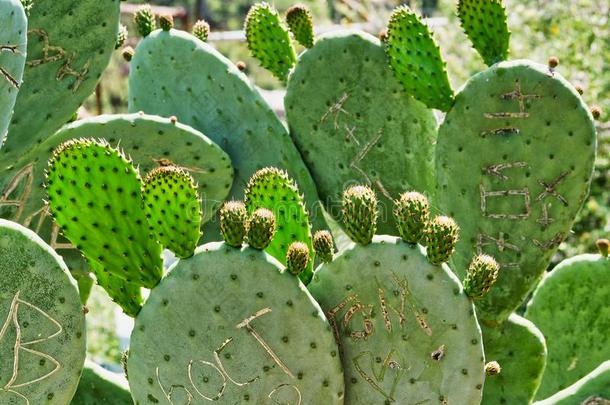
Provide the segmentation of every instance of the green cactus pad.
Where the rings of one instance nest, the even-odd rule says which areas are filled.
[[[90,361],[86,361],[76,394],[69,405],[105,405],[109,404],[118,405],[133,405],[133,401],[129,389],[127,382],[124,377],[109,371]]]
[[[28,20],[28,46],[26,66],[22,85],[18,95],[4,148],[0,152],[0,161],[16,160],[59,129],[62,125],[69,121],[83,101],[91,95],[114,50],[119,24],[119,0],[57,0],[47,1],[33,1]]]
[[[525,316],[537,325],[547,340],[548,352],[547,367],[536,399],[543,399],[569,386],[590,372],[602,362],[610,358],[610,346],[607,339],[610,328],[610,260],[600,255],[586,254],[567,259],[556,266],[552,272],[548,273],[536,289],[527,309]]]
[[[255,58],[259,60],[260,64],[271,72],[279,79],[284,82],[286,81],[290,71],[296,62],[296,55],[290,37],[288,29],[283,23],[279,14],[273,6],[263,1],[252,6],[247,15],[244,26],[244,29],[249,50]]]
[[[132,61],[129,80],[129,110],[134,111],[143,111],[164,116],[176,116],[180,122],[186,123],[203,132],[228,153],[235,168],[235,180],[229,196],[234,199],[243,199],[243,192],[248,180],[257,170],[267,166],[273,166],[286,170],[299,186],[305,197],[307,208],[317,227],[323,229],[327,226],[321,213],[315,185],[297,150],[291,141],[284,126],[247,78],[227,59],[209,45],[182,31],[173,30],[169,32],[158,31],[151,34],[139,44],[136,55]],[[208,240],[219,237],[218,221],[204,229],[204,238]]]
[[[63,233],[85,256],[90,263],[94,263],[92,270],[100,270],[104,273],[109,273],[130,283],[135,283],[148,288],[154,287],[159,281],[162,275],[161,247],[148,229],[147,219],[141,208],[142,203],[141,184],[139,174],[132,164],[121,153],[102,141],[74,140],[63,144],[54,152],[53,157],[49,162],[46,185],[48,194],[48,204],[55,221],[60,227]]]
[[[166,166],[157,168],[148,173],[144,181],[142,196],[145,213],[152,230],[161,244],[174,253],[177,257],[186,258],[192,255],[200,238],[201,208],[201,202],[198,195],[197,186],[192,177],[184,170],[175,166]]]
[[[35,404],[64,405],[69,403],[76,390],[85,358],[86,346],[85,320],[76,284],[70,276],[66,266],[61,258],[33,232],[15,223],[0,219],[0,327],[0,365],[2,372],[0,379],[0,404]]]
[[[502,4],[502,0],[458,0],[458,15],[463,29],[486,64],[490,66],[498,62],[508,59],[510,33],[507,24],[507,19],[505,10]]]
[[[163,403],[190,403],[196,405],[209,404],[212,399],[221,404],[249,403],[258,404],[343,404],[344,384],[338,350],[329,327],[320,309],[297,278],[281,270],[281,264],[268,254],[248,247],[236,249],[223,243],[212,243],[199,247],[192,258],[178,262],[150,296],[138,317],[132,334],[128,369],[129,381],[135,401],[142,404]]]
[[[482,405],[508,405],[531,404],[535,394],[540,384],[545,367],[547,355],[545,341],[542,334],[533,323],[513,313],[506,321],[496,328],[482,327],[485,354],[488,361],[497,361],[501,367],[501,371],[498,375],[486,377],[484,388]]]
[[[130,283],[119,277],[104,271],[104,267],[90,261],[88,269],[95,274],[95,279],[97,284],[104,289],[113,302],[120,306],[124,313],[131,317],[135,317],[140,311],[144,301],[141,289],[141,285],[137,283]]]
[[[292,136],[315,180],[321,197],[331,215],[338,220],[342,192],[346,184],[361,183],[370,185],[378,193],[383,220],[379,224],[379,232],[385,234],[397,234],[392,213],[393,201],[404,189],[416,189],[428,193],[434,190],[434,145],[436,138],[436,121],[431,110],[405,93],[387,65],[383,49],[378,40],[370,35],[355,31],[342,31],[320,37],[314,47],[301,55],[289,81],[285,101],[286,113]]]
[[[446,69],[446,64],[443,60],[439,49],[427,25],[422,21],[418,15],[406,6],[400,6],[394,10],[387,29],[386,50],[390,65],[396,77],[408,93],[431,108],[447,111],[452,107],[454,97]]]
[[[289,8],[286,13],[286,22],[291,32],[298,43],[307,48],[313,47],[314,43],[313,21],[310,10],[304,4],[298,4]]]
[[[610,400],[610,360],[604,362],[593,371],[569,387],[544,400],[534,403],[534,405],[607,405]]]
[[[303,197],[294,181],[284,171],[271,167],[258,170],[249,181],[245,193],[245,204],[250,214],[259,208],[267,208],[274,213],[277,225],[277,230],[273,240],[266,251],[286,266],[286,255],[290,244],[299,241],[305,243],[313,254],[309,216],[305,207]],[[313,267],[311,260],[305,271],[298,276],[305,284],[309,283],[313,274]]]
[[[365,246],[355,245],[343,251],[330,263],[321,265],[308,288],[324,310],[339,342],[345,374],[347,404],[433,404],[479,404],[481,397],[484,378],[484,359],[481,333],[472,303],[464,293],[458,280],[446,265],[434,266],[429,263],[422,247],[405,243],[399,238],[387,236],[376,236],[371,244]]]
[[[0,0],[0,41],[0,148],[2,147],[13,111],[18,91],[21,86],[23,73],[25,65],[27,46],[27,19],[23,6],[19,0]]]
[[[473,254],[485,253],[494,257],[501,267],[497,281],[491,293],[477,302],[478,316],[488,321],[501,322],[521,303],[543,274],[554,252],[569,230],[587,195],[596,151],[595,129],[591,114],[578,93],[558,72],[551,73],[547,67],[528,61],[501,62],[470,79],[456,98],[456,105],[447,115],[439,131],[436,155],[438,185],[436,206],[444,213],[453,217],[461,227],[461,237],[451,267],[462,279]]]

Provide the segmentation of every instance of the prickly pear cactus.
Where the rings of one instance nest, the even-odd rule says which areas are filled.
[[[111,372],[88,360],[87,360],[76,392],[70,404],[73,405],[103,405],[107,404],[120,405],[133,405],[133,400],[129,391],[128,384],[124,377]]]
[[[546,363],[547,350],[544,337],[532,322],[513,313],[509,318],[498,327],[494,328],[482,327],[484,347],[487,360],[497,361],[501,367],[501,372],[497,375],[486,376],[482,405],[528,404],[532,402],[540,384]]]
[[[498,280],[490,295],[477,303],[479,317],[492,322],[502,322],[519,305],[541,277],[551,257],[567,233],[588,192],[596,148],[595,129],[591,114],[577,91],[557,72],[550,71],[548,67],[527,60],[499,63],[471,78],[456,97],[454,106],[449,112],[440,128],[436,152],[436,168],[438,180],[437,205],[441,211],[455,218],[461,229],[461,238],[451,266],[459,275],[463,274],[472,251],[490,254],[501,264]]]
[[[537,325],[546,338],[548,349],[548,357],[547,366],[536,399],[543,399],[567,387],[589,373],[602,362],[610,358],[610,349],[607,338],[610,327],[610,310],[608,306],[610,299],[610,260],[603,255],[586,254],[567,259],[556,266],[554,270],[548,273],[536,289],[527,309],[525,316]]]
[[[39,404],[62,405],[69,403],[77,387],[85,357],[86,345],[85,320],[76,285],[62,259],[33,232],[15,223],[0,219],[0,313],[0,367],[2,371],[0,378],[0,404]]]
[[[429,192],[434,189],[434,170],[433,157],[436,134],[436,121],[431,110],[405,93],[387,65],[383,48],[377,39],[365,33],[354,31],[343,31],[320,37],[314,47],[301,54],[297,65],[289,80],[285,102],[286,112],[292,136],[315,180],[322,199],[333,218],[339,219],[338,208],[344,185],[355,182],[369,184],[380,196],[380,209],[383,220],[379,223],[380,233],[393,234],[397,232],[391,212],[392,202],[404,189],[417,189]]]
[[[570,386],[548,398],[544,400],[534,403],[534,405],[608,405],[610,402],[610,360],[604,362],[593,371]]]
[[[285,19],[290,31],[297,42],[304,47],[309,48],[313,47],[314,41],[314,37],[312,16],[310,10],[304,4],[297,4],[292,6],[287,10]]]
[[[83,0],[79,1],[67,0],[55,0],[51,1],[33,1],[28,18],[28,46],[26,67],[21,88],[15,105],[13,117],[9,127],[9,136],[0,154],[4,160],[16,159],[28,151],[53,133],[66,123],[86,98],[90,96],[108,63],[115,46],[119,22],[119,0]]]
[[[23,6],[19,0],[0,0],[0,26],[2,26],[0,33],[0,149],[4,141],[9,123],[13,113],[13,109],[17,96],[18,91],[22,83],[22,78],[25,64],[27,45],[27,19]]]

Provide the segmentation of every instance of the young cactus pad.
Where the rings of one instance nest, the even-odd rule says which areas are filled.
[[[610,319],[608,305],[610,301],[610,260],[602,255],[586,254],[567,259],[556,266],[552,272],[548,273],[536,289],[526,311],[526,317],[537,325],[546,338],[548,349],[547,366],[536,399],[543,399],[569,386],[590,372],[604,360],[610,359],[610,346],[607,339],[610,328]]]
[[[455,106],[449,112],[440,128],[436,152],[436,166],[438,182],[437,205],[441,211],[453,217],[460,226],[461,235],[451,267],[463,278],[473,253],[485,253],[494,257],[501,266],[498,279],[491,292],[477,304],[479,318],[500,323],[521,303],[543,274],[553,254],[566,235],[588,192],[596,148],[595,129],[591,114],[578,93],[558,72],[550,73],[548,67],[528,61],[500,62],[471,78],[456,98]]]
[[[0,147],[2,146],[12,114],[18,91],[21,86],[26,57],[27,43],[27,20],[23,6],[19,0],[0,0],[0,41]]]
[[[346,377],[346,404],[414,404],[419,403],[478,404],[481,399],[484,376],[484,358],[481,334],[472,303],[464,293],[458,280],[446,265],[436,266],[430,264],[421,246],[404,243],[400,238],[376,235],[371,244],[365,246],[355,245],[343,251],[330,263],[321,265],[308,288],[324,310],[339,343]]]
[[[320,37],[314,47],[302,54],[289,80],[285,102],[287,118],[292,136],[315,180],[322,199],[331,215],[338,219],[338,208],[344,185],[357,181],[371,186],[378,193],[383,221],[379,222],[379,233],[396,235],[396,227],[391,213],[393,200],[405,189],[416,189],[428,192],[434,190],[434,144],[436,137],[436,121],[431,110],[405,93],[387,65],[382,45],[371,35],[355,31],[341,31]]]
[[[97,83],[109,61],[115,46],[119,24],[119,0],[53,0],[51,1],[33,1],[28,20],[28,46],[26,66],[22,85],[15,105],[13,117],[8,130],[9,135],[4,146],[0,152],[1,160],[17,159],[56,131],[71,118],[80,105],[92,94]]]
[[[538,405],[607,405],[610,400],[610,360],[604,362],[593,371],[570,386],[548,398],[533,404]]]
[[[77,387],[86,352],[85,320],[76,285],[62,259],[33,232],[15,223],[0,219],[0,313],[0,360],[2,371],[0,378],[0,404],[37,404],[64,405],[69,403]]]
[[[307,48],[313,47],[314,41],[313,23],[310,10],[304,4],[297,4],[287,9],[285,20],[291,32],[298,43]]]
[[[209,404],[211,400],[221,404],[249,403],[316,404],[343,405],[344,385],[338,350],[329,327],[320,309],[297,278],[284,270],[279,262],[265,252],[246,247],[239,249],[218,242],[200,246],[192,258],[179,261],[153,291],[137,318],[132,335],[128,365],[129,382],[135,401],[144,404],[160,402],[187,403],[194,405]]]
[[[88,360],[85,362],[85,366],[76,392],[69,405],[105,405],[109,404],[116,405],[133,405],[133,400],[129,391],[128,384],[124,377],[118,374],[111,372]]]

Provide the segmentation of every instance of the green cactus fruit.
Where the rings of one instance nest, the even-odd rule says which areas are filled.
[[[531,404],[537,390],[540,384],[545,367],[547,354],[545,340],[542,334],[533,323],[513,313],[508,319],[499,326],[493,328],[482,325],[483,341],[486,358],[496,360],[501,367],[501,374],[487,376],[484,387],[482,405],[525,404]]]
[[[434,148],[437,124],[432,111],[405,93],[388,66],[382,45],[371,35],[356,31],[340,31],[322,36],[311,49],[300,55],[298,63],[289,79],[285,101],[286,114],[292,137],[317,183],[321,198],[329,212],[336,220],[340,219],[337,211],[344,185],[356,182],[369,185],[378,192],[383,221],[379,222],[379,233],[396,235],[396,227],[391,212],[394,200],[404,189],[416,189],[428,192],[434,191]]]
[[[47,1],[42,0],[33,2],[28,20],[28,45],[26,65],[22,83],[14,109],[14,113],[8,129],[8,136],[0,153],[0,162],[14,162],[52,135],[73,116],[76,111],[93,92],[113,53],[116,41],[119,24],[119,8],[120,0],[57,0]],[[0,21],[3,32],[5,22]]]
[[[412,191],[403,193],[394,203],[394,208],[393,212],[398,228],[400,235],[405,242],[410,243],[418,243],[424,238],[425,232],[429,219],[429,205],[428,200],[422,193]]]
[[[229,198],[243,200],[244,186],[252,174],[263,167],[272,166],[284,169],[294,179],[305,196],[307,208],[318,229],[326,229],[327,225],[321,212],[316,187],[295,146],[291,141],[283,124],[249,81],[232,63],[209,45],[182,31],[174,30],[168,32],[160,31],[151,34],[140,43],[131,65],[129,81],[129,109],[134,112],[143,111],[164,116],[176,116],[179,122],[183,122],[203,132],[227,152],[235,169],[236,176]],[[218,220],[204,229],[204,239],[212,240],[220,235]]]
[[[466,295],[475,300],[482,298],[488,294],[496,280],[499,270],[499,265],[493,257],[485,254],[481,254],[474,257],[469,266],[465,277],[463,281],[463,285]]]
[[[140,404],[166,403],[202,405],[215,401],[223,404],[248,403],[315,404],[342,405],[345,390],[338,350],[328,324],[318,306],[298,279],[282,269],[281,264],[267,253],[247,247],[239,249],[218,242],[200,246],[192,258],[179,261],[151,294],[137,318],[131,338],[130,355],[128,361],[129,382],[134,400]]]
[[[224,204],[220,211],[220,226],[222,235],[225,243],[231,246],[239,248],[242,246],[245,237],[247,233],[248,225],[248,216],[246,208],[243,202],[239,201],[229,201]]]
[[[377,236],[366,246],[353,244],[336,256],[332,262],[320,266],[308,288],[325,312],[339,344],[346,382],[345,404],[480,404],[484,377],[484,358],[481,334],[472,302],[464,293],[457,278],[446,265],[434,266],[429,263],[421,246],[405,243],[399,237]]]
[[[122,49],[121,54],[123,58],[126,62],[130,62],[133,58],[135,54],[135,51],[131,46],[127,46]]]
[[[253,4],[248,13],[244,25],[244,29],[249,50],[254,57],[259,60],[260,64],[280,80],[286,82],[289,73],[296,62],[296,55],[290,37],[288,29],[285,27],[278,12],[273,6],[265,2]]]
[[[429,222],[425,232],[425,237],[428,259],[432,264],[436,265],[447,262],[454,252],[459,238],[460,228],[452,218],[444,216],[438,216]]]
[[[313,243],[314,251],[316,255],[322,262],[327,263],[331,262],[333,260],[334,250],[334,245],[333,238],[330,232],[326,230],[322,230],[316,232],[313,237]]]
[[[287,10],[285,19],[290,31],[298,43],[307,48],[312,48],[314,44],[314,40],[313,23],[311,13],[307,6],[301,4],[297,4],[292,6]]]
[[[0,278],[2,282],[0,288],[0,354],[2,373],[0,380],[0,404],[35,404],[64,405],[69,403],[77,388],[86,353],[85,319],[75,281],[71,278],[63,260],[33,232],[15,223],[0,219]]]
[[[276,231],[276,220],[273,212],[265,208],[258,208],[251,214],[248,226],[247,239],[248,237],[248,244],[253,248],[260,250],[266,249],[271,243]]]
[[[498,62],[504,61],[508,58],[509,48],[510,32],[507,25],[507,19],[505,10],[502,4],[502,0],[458,0],[457,12],[462,28],[473,44],[473,46],[481,56],[486,64],[490,66]]]
[[[461,227],[461,238],[450,266],[463,278],[473,252],[490,254],[501,266],[497,282],[489,295],[476,303],[479,317],[489,322],[499,323],[506,319],[523,301],[540,279],[556,249],[567,234],[588,193],[596,149],[595,127],[591,115],[579,94],[558,72],[550,74],[547,66],[522,60],[499,63],[471,78],[457,96],[454,108],[449,112],[440,128],[436,151],[436,169],[438,185],[435,204],[441,212],[451,215]],[[561,139],[560,147],[548,147],[557,143]]]
[[[134,21],[139,34],[143,37],[147,36],[156,29],[156,17],[152,10],[151,5],[146,4],[139,7],[134,14]]]
[[[119,27],[115,45],[115,49],[118,49],[124,46],[126,41],[127,41],[128,35],[128,31],[126,26],[122,24],[119,24]]]
[[[610,402],[610,359],[599,365],[596,369],[582,378],[572,385],[544,400],[534,403],[534,405],[608,405]]]
[[[162,30],[167,31],[168,31],[173,28],[174,25],[173,16],[168,14],[166,15],[161,15],[159,18],[159,25]]]
[[[7,129],[13,113],[13,109],[21,83],[25,66],[27,45],[27,19],[24,8],[19,0],[0,0],[0,26],[3,28],[0,31],[0,148],[1,148],[7,133]]]
[[[175,166],[165,166],[154,169],[145,176],[142,194],[144,210],[152,231],[163,246],[173,252],[177,257],[184,258],[192,256],[201,235],[200,230],[200,225],[202,217],[201,203],[195,182],[191,175],[183,169]]]
[[[378,203],[375,192],[368,186],[357,185],[349,188],[343,193],[342,208],[342,215],[345,229],[350,238],[355,242],[364,245],[370,243],[377,229]]]
[[[192,34],[201,41],[206,42],[208,38],[210,31],[210,27],[208,23],[204,20],[198,20],[193,26],[192,30]]]
[[[500,374],[502,370],[500,364],[496,361],[489,361],[485,366],[485,370],[486,376],[495,376]]]
[[[250,214],[259,208],[266,208],[272,211],[275,216],[277,224],[277,231],[271,243],[266,251],[285,265],[288,248],[291,243],[298,241],[305,243],[311,252],[313,249],[308,212],[305,207],[303,197],[296,184],[285,171],[271,167],[267,167],[256,172],[249,180],[245,193],[245,204]],[[309,283],[313,274],[313,266],[311,261],[305,270],[299,276],[305,284]]]
[[[89,262],[93,264],[92,270],[110,274],[128,282],[151,288],[158,283],[162,275],[161,247],[149,230],[146,216],[141,209],[142,199],[140,177],[137,171],[121,152],[111,147],[105,142],[82,139],[69,141],[57,148],[49,162],[46,185],[48,196],[48,205],[55,221],[60,227],[63,233],[85,256]]]
[[[74,397],[69,405],[103,405],[107,404],[120,405],[133,405],[133,400],[131,396],[127,382],[124,378],[99,366],[91,361],[87,360],[76,392]]]
[[[297,276],[301,274],[306,268],[310,261],[310,251],[308,245],[302,242],[293,242],[288,248],[286,256],[286,270],[292,274]]]
[[[445,63],[442,58],[440,51],[427,25],[422,21],[418,15],[406,6],[400,6],[394,10],[389,22],[385,44],[390,66],[397,78],[408,93],[431,108],[447,111],[452,107],[454,100],[454,95],[449,81]]]
[[[547,366],[536,399],[544,399],[574,383],[592,371],[602,362],[610,358],[610,346],[607,338],[610,327],[610,310],[608,304],[610,300],[610,260],[602,255],[596,254],[586,254],[564,260],[545,276],[534,292],[533,296],[527,307],[525,317],[536,324],[547,340],[548,356]]]

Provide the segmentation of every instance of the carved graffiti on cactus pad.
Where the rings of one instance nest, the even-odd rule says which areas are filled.
[[[0,75],[12,86],[19,89],[20,85],[17,79],[7,70],[4,67],[0,66]],[[0,52],[7,51],[13,53],[11,54],[16,54],[20,53],[17,45],[0,45]]]
[[[378,371],[376,369],[377,360],[372,352],[368,351],[364,351],[360,353],[352,359],[354,367],[363,379],[375,390],[391,402],[395,402],[394,396],[399,383],[406,370],[401,364],[403,362],[395,359],[399,355],[399,351],[395,349],[391,349],[385,357]],[[382,388],[383,383],[386,377],[386,373],[391,373],[391,385],[389,390]],[[366,372],[361,362],[368,360],[368,368],[370,368],[370,374]]]
[[[18,171],[10,182],[5,187],[0,196],[0,207],[7,206],[12,206],[17,208],[15,213],[11,219],[18,223],[24,210],[32,190],[33,182],[33,174],[34,164],[30,163]],[[13,196],[13,193],[17,191],[22,182],[24,182],[23,189],[20,196]]]
[[[514,244],[508,242],[505,233],[501,232],[497,238],[489,235],[483,234],[479,234],[477,237],[476,248],[477,254],[481,254],[486,253],[485,251],[487,246],[495,246],[497,250],[501,253],[508,251],[519,253],[521,252],[521,248]],[[512,268],[519,267],[519,264],[516,262],[499,262],[500,268]],[[493,256],[497,256],[496,254],[492,253],[487,253]]]

